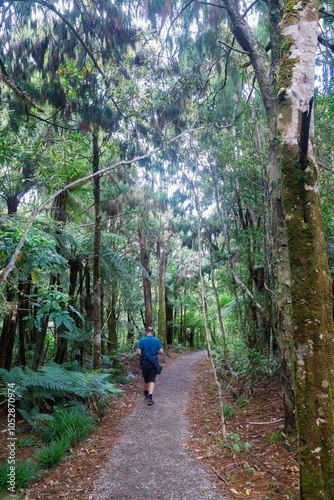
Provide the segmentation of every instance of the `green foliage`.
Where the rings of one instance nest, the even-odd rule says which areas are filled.
[[[76,332],[77,330],[75,323],[74,314],[82,319],[83,319],[79,312],[74,307],[69,304],[70,299],[67,293],[63,293],[56,288],[49,288],[42,291],[37,295],[31,296],[36,299],[33,305],[37,311],[36,315],[30,317],[29,323],[34,322],[35,326],[39,331],[42,327],[43,320],[46,316],[50,321],[54,321],[56,328],[61,326],[65,328],[70,332]]]
[[[18,256],[16,264],[19,272],[22,278],[31,274],[35,280],[38,274],[46,271],[55,274],[63,269],[66,264],[66,260],[61,256],[57,250],[57,241],[50,233],[50,225],[53,221],[44,221],[31,228],[25,239],[21,252]],[[26,220],[17,214],[16,216],[4,217],[0,220],[3,223],[1,227],[0,252],[0,267],[6,266],[11,258],[24,230]]]
[[[30,448],[36,445],[37,443],[36,438],[33,438],[35,437],[28,435],[26,435],[22,437],[17,439],[16,444],[18,448]]]
[[[248,464],[246,464],[248,463],[244,464],[244,469],[246,473],[248,473],[256,475],[257,473],[256,469]]]
[[[76,372],[67,370],[57,364],[53,363],[42,367],[36,372],[28,368],[14,367],[10,372],[4,369],[0,369],[0,379],[2,382],[2,388],[0,394],[5,400],[8,396],[8,392],[6,388],[8,384],[14,384],[16,399],[22,416],[28,423],[33,424],[35,418],[38,414],[44,400],[48,400],[53,402],[60,401],[79,400],[84,402],[93,410],[100,414],[107,406],[111,396],[119,394],[122,392],[110,381],[110,373],[99,373],[95,371],[83,372]]]
[[[65,456],[71,444],[69,435],[58,440],[52,440],[49,445],[42,448],[37,452],[36,457],[39,463],[42,467],[49,468],[53,467],[59,463]]]
[[[226,417],[231,417],[235,415],[235,410],[233,406],[228,403],[224,403],[223,406],[223,410],[225,418]]]
[[[238,374],[245,374],[246,370],[247,370],[249,358],[248,357],[248,352],[245,346],[245,342],[244,338],[240,335],[234,333],[234,335],[228,335],[226,339],[228,352],[229,354],[229,359],[234,371]]]
[[[52,136],[52,147],[49,151],[49,161],[43,162],[39,169],[39,173],[44,182],[47,186],[50,192],[61,188],[68,183],[85,176],[88,172],[89,165],[85,156],[87,150],[89,146],[88,141],[83,134],[78,133],[74,133],[70,135],[62,134]]]
[[[269,359],[269,356],[262,353],[255,349],[251,349],[249,352],[249,364],[251,368],[247,371],[250,371],[250,374],[253,379],[258,376],[264,376],[269,377],[278,373],[280,368],[280,362],[278,358]]]
[[[75,445],[90,435],[95,426],[95,421],[89,413],[81,408],[75,407],[70,408],[60,407],[56,407],[54,412],[52,415],[46,414],[41,414],[36,420],[34,428],[35,432],[45,440],[51,442],[55,442],[63,439],[67,439],[70,445]]]
[[[242,408],[247,405],[247,401],[244,396],[240,395],[237,399],[237,403],[240,408]]]
[[[24,459],[26,460],[19,461],[15,463],[15,488],[16,492],[21,489],[25,488],[35,480],[42,472],[39,466],[34,463],[31,459]],[[0,493],[8,493],[8,480],[10,472],[10,465],[7,461],[0,466]]]
[[[226,437],[226,441],[223,445],[236,452],[239,452],[244,450],[248,450],[250,447],[250,443],[246,442],[242,443],[240,439],[240,435],[236,433],[228,433]]]
[[[117,375],[115,378],[115,382],[119,384],[124,385],[129,383],[129,378],[125,376],[121,375]]]
[[[228,334],[226,338],[229,360],[232,368],[233,376],[236,379],[245,378],[247,382],[250,386],[253,386],[257,378],[262,376],[271,377],[278,373],[280,366],[278,357],[273,357],[272,360],[266,352],[263,353],[256,349],[250,349],[247,345],[245,337],[237,333],[232,334]],[[217,347],[214,352],[215,361],[217,366],[219,374],[223,379],[225,375],[223,366],[222,351]],[[232,327],[235,333],[237,327],[234,324]]]
[[[276,432],[272,434],[271,434],[269,438],[269,442],[271,443],[275,443],[276,444],[285,439],[287,437],[281,432]]]

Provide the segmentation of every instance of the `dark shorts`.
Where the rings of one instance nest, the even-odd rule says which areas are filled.
[[[148,360],[142,359],[140,365],[141,363],[141,367],[144,380],[145,383],[154,382],[155,382],[157,373],[155,368],[153,364]]]

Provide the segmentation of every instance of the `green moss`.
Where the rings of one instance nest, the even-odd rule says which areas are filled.
[[[299,62],[299,58],[295,58],[283,57],[282,59],[281,66],[279,74],[278,82],[279,88],[290,88],[292,80],[294,66]]]
[[[299,10],[303,10],[305,6],[305,2],[300,2],[297,0],[287,0],[285,4],[285,12],[291,13],[289,12],[295,12]],[[301,4],[300,8],[296,8],[297,3],[298,4]]]
[[[290,258],[292,285],[294,300],[299,306],[294,312],[294,319],[297,325],[302,325],[307,321],[309,326],[304,329],[305,339],[300,338],[301,343],[307,341],[309,327],[316,332],[318,328],[317,319],[323,316],[323,301],[321,297],[325,291],[319,297],[317,302],[312,294],[312,290],[319,290],[318,280],[322,278],[316,270],[324,264],[319,261],[321,250],[318,242],[321,230],[319,223],[320,214],[314,209],[318,204],[318,194],[315,189],[305,189],[305,186],[314,186],[317,179],[317,173],[316,166],[309,162],[308,168],[304,171],[299,162],[299,145],[289,146],[285,145],[281,155],[282,177],[282,191],[284,210],[286,217],[287,232]],[[317,342],[321,342],[320,336],[314,335],[314,349],[318,347]],[[314,256],[315,248],[318,254],[315,260]],[[299,332],[302,338],[302,331]]]
[[[296,24],[298,21],[298,15],[296,11],[293,11],[289,12],[285,12],[283,16],[284,27],[285,26],[290,26]]]
[[[283,54],[289,52],[293,42],[293,40],[286,39],[282,44],[281,47],[281,54]]]

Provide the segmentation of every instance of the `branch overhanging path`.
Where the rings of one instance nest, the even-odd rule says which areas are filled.
[[[129,166],[142,160],[152,156],[168,145],[178,140],[184,136],[208,128],[208,124],[203,126],[188,129],[175,136],[156,147],[147,153],[129,160],[121,160],[114,163],[103,168],[97,172],[89,174],[86,176],[71,182],[55,192],[41,204],[33,209],[29,220],[7,266],[0,271],[0,286],[2,286],[15,267],[15,263],[20,253],[29,231],[35,220],[44,208],[45,208],[59,195],[67,190],[85,183],[97,176],[102,176],[114,169],[120,166]]]
[[[156,404],[149,407],[141,394],[134,410],[121,424],[122,435],[110,451],[110,455],[96,484],[93,494],[94,500],[127,499],[164,500],[168,499],[197,500],[217,500],[230,498],[215,491],[215,484],[202,464],[192,457],[187,450],[187,440],[189,436],[189,426],[185,413],[196,363],[207,355],[206,350],[180,356],[165,369],[157,380],[154,397]]]

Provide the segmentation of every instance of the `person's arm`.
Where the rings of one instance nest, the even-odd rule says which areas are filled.
[[[138,356],[141,357],[141,349],[138,348],[137,351],[136,350]]]
[[[163,352],[163,348],[162,348],[158,350],[158,354],[162,354]]]

